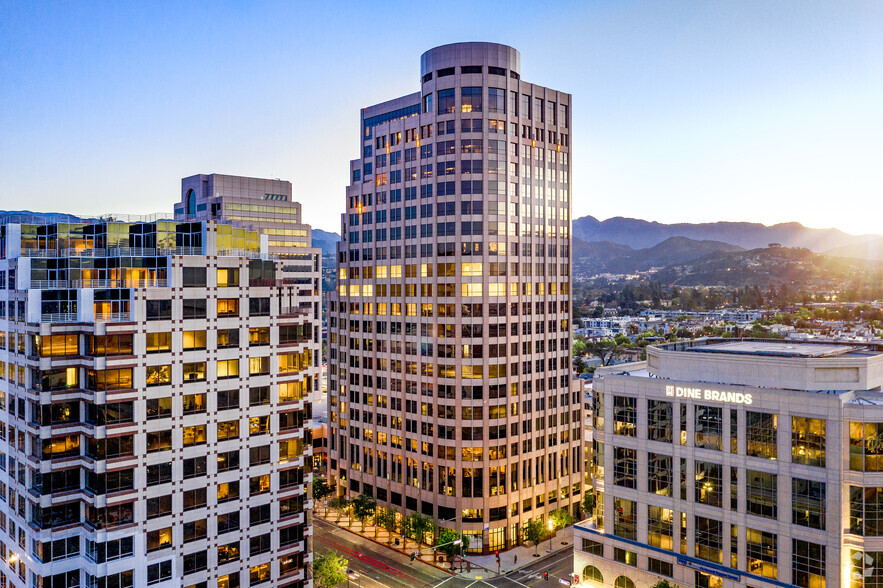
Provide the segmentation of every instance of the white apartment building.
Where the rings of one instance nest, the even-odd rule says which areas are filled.
[[[284,264],[266,254],[266,241],[254,232],[213,221],[187,222],[160,221],[148,223],[99,222],[0,226],[0,558],[0,586],[19,588],[236,588],[240,586],[310,587],[305,568],[310,561],[307,487],[310,449],[303,444],[310,417],[309,393],[317,382],[307,373],[314,364],[312,316],[298,307],[298,288],[284,284]]]
[[[511,47],[492,43],[459,43],[433,48],[421,56],[420,91],[361,110],[360,157],[352,162],[338,254],[339,289],[329,296],[329,473],[340,494],[372,494],[381,506],[428,515],[470,536],[470,552],[503,550],[520,542],[525,521],[563,507],[577,514],[581,497],[581,387],[571,388],[570,345],[570,166],[571,96],[521,80],[520,53]]]
[[[883,345],[712,339],[647,347],[647,362],[598,369],[593,384],[592,475],[595,497],[593,516],[575,526],[575,572],[583,586],[647,587],[664,578],[682,587],[769,587],[778,586],[871,588],[883,582]]]

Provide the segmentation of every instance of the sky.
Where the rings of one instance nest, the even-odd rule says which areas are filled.
[[[419,57],[427,49],[455,41],[492,41],[510,45],[521,51],[521,79],[572,94],[573,217],[630,217],[662,222],[752,221],[767,224],[795,221],[817,228],[835,227],[854,234],[879,233],[883,200],[883,3],[876,0],[605,1],[395,2],[52,2],[0,0],[0,208],[93,214],[168,212],[180,197],[180,178],[202,172],[290,179],[308,224],[339,233],[350,160],[358,156],[360,108],[419,90]]]

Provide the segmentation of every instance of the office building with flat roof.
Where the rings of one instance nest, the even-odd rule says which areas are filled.
[[[371,494],[382,507],[427,515],[470,536],[470,551],[502,550],[521,542],[523,524],[562,508],[576,514],[581,496],[581,389],[571,389],[570,342],[571,95],[521,80],[520,54],[512,47],[491,43],[457,43],[432,49],[421,55],[420,90],[362,110],[357,160],[352,161],[337,255],[339,287],[329,298],[329,473],[340,494]]]
[[[315,406],[325,403],[319,382],[321,370],[322,325],[323,321],[321,249],[311,247],[311,226],[303,222],[302,205],[293,199],[292,186],[290,181],[218,174],[198,174],[181,179],[181,199],[174,207],[176,220],[217,220],[248,229],[267,236],[268,253],[285,262],[285,276],[283,280],[288,292],[295,296],[298,307],[311,318],[313,337],[309,345],[316,363],[308,368],[306,373],[313,381],[310,403]],[[312,467],[318,471],[323,471],[328,458],[322,430],[317,428]]]
[[[647,361],[597,369],[593,383],[591,475],[594,488],[593,516],[575,526],[575,572],[584,586],[647,587],[665,578],[682,587],[770,587],[777,586],[870,588],[883,582],[883,480],[883,345],[711,339],[647,347]]]
[[[17,588],[52,587],[125,588],[234,588],[240,586],[310,587],[306,569],[310,561],[307,483],[311,449],[303,443],[310,416],[309,393],[314,383],[308,371],[314,363],[312,313],[297,305],[297,293],[284,284],[287,263],[270,257],[260,234],[215,221],[98,222],[0,225],[0,554],[6,563],[0,570],[0,586]]]

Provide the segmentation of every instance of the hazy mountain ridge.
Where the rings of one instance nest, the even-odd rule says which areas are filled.
[[[590,215],[573,220],[573,236],[589,242],[607,241],[627,245],[636,249],[650,248],[672,237],[685,237],[698,241],[715,240],[748,249],[763,248],[774,242],[787,247],[802,247],[818,252],[824,252],[865,242],[875,237],[871,235],[855,236],[836,229],[820,229],[808,228],[797,222],[783,223],[769,226],[758,223],[743,222],[685,223],[667,224],[623,217],[616,217],[600,221]]]
[[[700,241],[682,237],[671,237],[651,247],[636,250],[629,246],[608,241],[589,242],[573,237],[573,269],[575,277],[603,273],[628,274],[648,270],[653,267],[662,267],[681,264],[696,260],[711,253],[743,251],[743,248],[719,241],[709,240]]]

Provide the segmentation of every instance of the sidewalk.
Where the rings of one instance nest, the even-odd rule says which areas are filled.
[[[504,576],[509,573],[530,565],[548,555],[572,548],[573,526],[558,530],[551,543],[547,539],[541,542],[539,546],[524,545],[500,552],[500,560],[499,575],[497,571],[496,557],[493,553],[486,555],[467,555],[463,558],[471,565],[471,571],[467,573],[465,564],[461,564],[458,556],[455,571],[451,572],[450,562],[438,563],[430,546],[419,544],[420,561],[463,578],[476,579]],[[336,511],[324,511],[321,516],[315,509],[312,514],[351,532],[392,550],[408,555],[418,550],[418,544],[412,539],[405,540],[399,533],[390,533],[367,522],[363,531],[362,523],[346,515],[339,516]],[[397,538],[400,545],[394,545]]]
[[[535,563],[545,556],[550,555],[550,543],[547,538],[537,547],[524,545],[500,552],[500,575],[504,575]],[[476,579],[494,577],[498,576],[497,569],[496,556],[492,553],[488,555],[468,555],[464,558],[472,564],[472,572],[457,572],[459,577]],[[552,541],[551,553],[555,553],[572,548],[573,526],[558,531]],[[540,557],[533,557],[538,552]],[[517,563],[514,562],[517,556]]]

